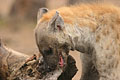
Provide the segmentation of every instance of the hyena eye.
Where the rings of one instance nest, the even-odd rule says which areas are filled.
[[[49,48],[43,51],[45,52],[42,53],[49,55],[53,53],[53,52],[52,48]]]

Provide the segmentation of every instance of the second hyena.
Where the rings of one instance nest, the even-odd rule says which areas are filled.
[[[84,54],[87,54],[91,64],[95,67],[98,78],[96,79],[101,80],[119,80],[120,78],[120,8],[113,5],[103,4],[82,4],[84,5],[79,5],[67,7],[64,7],[54,10],[49,11],[43,7],[38,13],[37,27],[35,29],[36,41],[39,49],[45,59],[48,66],[56,66],[59,62],[61,66],[65,67],[64,66],[66,62],[67,54],[68,54],[70,50],[76,50]],[[88,60],[85,59],[81,60],[83,61],[83,62]],[[86,64],[84,65],[89,65],[89,62]],[[83,69],[86,68],[83,65]]]

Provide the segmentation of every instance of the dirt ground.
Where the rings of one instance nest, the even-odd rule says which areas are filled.
[[[26,22],[22,21],[18,22],[19,21],[13,21],[12,22],[10,21],[1,22],[0,20],[0,36],[7,47],[9,47],[20,52],[22,52],[28,55],[31,55],[35,53],[38,53],[38,50],[35,42],[34,33],[34,29],[36,25],[35,23],[31,22]],[[77,65],[77,66],[79,70],[76,75],[73,79],[74,80],[79,80],[80,78],[81,70],[80,66],[81,67],[80,61],[80,57],[78,52],[70,52],[71,55],[76,59]]]

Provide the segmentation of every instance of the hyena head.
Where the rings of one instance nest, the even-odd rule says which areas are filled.
[[[50,20],[46,21],[40,21],[43,16],[43,15],[48,14],[49,14],[48,10],[44,8],[43,8],[39,10],[38,14],[37,18],[38,16],[37,27],[35,29],[35,34],[37,45],[41,54],[43,55],[45,62],[50,69],[55,69],[59,64],[59,67],[62,67],[64,69],[66,65],[67,61],[68,54],[70,49],[71,49],[71,43],[70,38],[65,32],[65,27],[63,19],[60,15],[59,12],[56,11]]]

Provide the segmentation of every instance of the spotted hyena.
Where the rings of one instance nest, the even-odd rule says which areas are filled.
[[[66,62],[66,57],[70,50],[76,50],[84,54],[86,54],[91,61],[89,62],[94,66],[97,71],[99,76],[98,80],[120,80],[120,8],[113,5],[103,4],[81,4],[83,5],[79,5],[67,7],[61,7],[61,8],[49,11],[43,7],[38,13],[37,27],[35,29],[36,41],[38,45],[38,47],[43,56],[44,56],[47,63],[50,67],[55,66],[60,62],[60,66],[64,66]],[[87,59],[83,59],[83,62],[88,60]],[[88,62],[86,65],[90,64]]]

